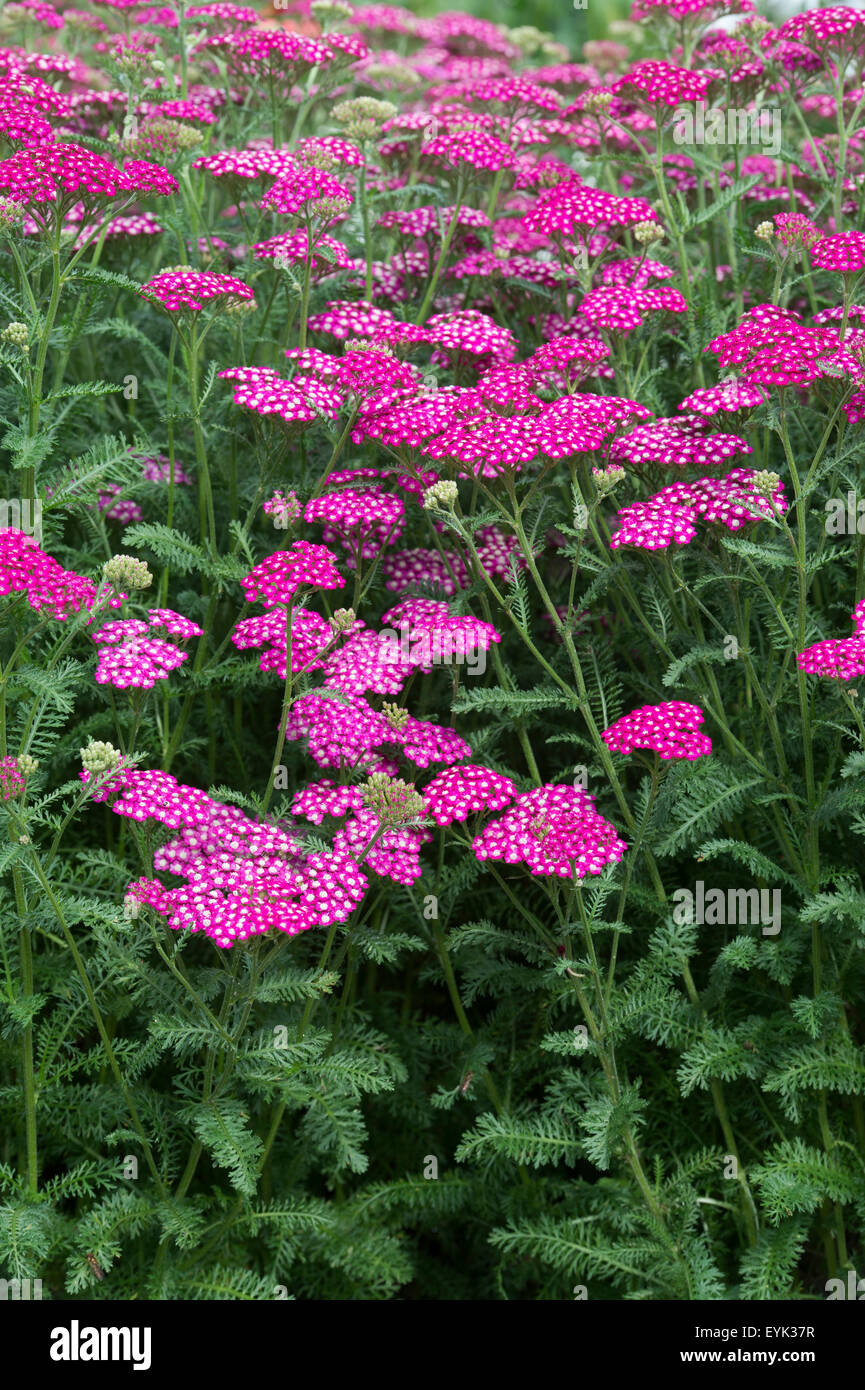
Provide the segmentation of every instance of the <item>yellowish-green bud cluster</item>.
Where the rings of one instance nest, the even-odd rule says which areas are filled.
[[[384,773],[376,773],[371,775],[361,789],[364,806],[373,812],[384,825],[397,826],[417,822],[424,819],[425,805],[423,798],[410,784],[400,779],[392,779]]]
[[[130,555],[119,554],[111,557],[103,566],[103,577],[116,589],[145,589],[151,586],[153,577],[146,562]]]
[[[83,769],[92,776],[98,776],[115,769],[121,760],[121,753],[109,742],[91,740],[86,747],[80,748],[80,753]]]
[[[18,321],[11,321],[0,335],[0,339],[5,342],[25,353],[29,350],[29,329],[25,323]]]
[[[427,488],[423,493],[422,504],[425,509],[432,510],[453,510],[459,495],[458,485],[453,481],[441,480]]]

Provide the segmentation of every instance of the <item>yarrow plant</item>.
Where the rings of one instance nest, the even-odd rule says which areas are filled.
[[[862,838],[865,833],[865,483],[865,256],[862,10],[833,4],[775,23],[741,0],[635,0],[627,20],[593,12],[554,35],[465,13],[324,0],[257,6],[100,0],[77,8],[23,0],[0,13],[0,610],[0,1288],[26,1278],[57,1300],[570,1300],[628,1303],[815,1300],[865,1266],[865,1056]],[[734,135],[767,114],[772,148]],[[720,118],[728,143],[702,138]]]

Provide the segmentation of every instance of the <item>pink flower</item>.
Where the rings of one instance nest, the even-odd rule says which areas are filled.
[[[26,594],[29,606],[36,611],[46,609],[53,618],[64,622],[72,613],[92,607],[97,597],[97,587],[88,579],[74,572],[65,570],[42,550],[32,537],[14,528],[2,528],[0,532],[0,595],[18,592]],[[122,598],[115,596],[108,602],[111,607],[118,607]]]
[[[156,276],[141,287],[142,296],[160,303],[167,312],[200,312],[207,302],[215,300],[245,300],[254,302],[254,292],[241,281],[228,275],[190,270],[165,272]]]
[[[501,641],[500,635],[490,624],[466,614],[452,615],[446,603],[429,599],[415,598],[406,600],[384,613],[382,621],[401,633],[401,645],[409,651],[421,670],[430,671],[435,663],[464,659],[470,654],[488,651],[492,643]]]
[[[232,642],[239,649],[264,648],[258,667],[264,672],[272,671],[285,681],[288,643],[288,614],[286,609],[275,605],[264,614],[240,621],[232,631]],[[291,668],[293,674],[321,669],[324,655],[335,640],[334,632],[327,621],[317,613],[307,608],[294,608],[291,613]]]
[[[698,731],[705,718],[699,706],[679,701],[674,701],[655,706],[642,706],[616,721],[601,733],[611,751],[626,755],[637,749],[651,749],[663,760],[679,759],[694,760],[711,752],[711,739]]]
[[[169,609],[154,609],[149,612],[147,621],[135,619],[111,622],[91,634],[92,640],[101,647],[95,678],[98,684],[109,684],[118,689],[151,689],[157,680],[165,680],[189,655],[172,643],[149,635],[152,628],[161,628],[184,641],[203,634],[203,630],[196,624]]]
[[[4,802],[16,797],[24,790],[25,780],[19,769],[16,757],[11,755],[0,759],[0,796]]]
[[[524,863],[534,876],[577,878],[600,873],[610,864],[620,861],[627,847],[615,830],[594,808],[594,799],[581,789],[566,785],[549,784],[517,796],[513,805],[498,819],[489,824],[473,841],[473,850],[478,860],[494,859],[511,864]]]
[[[395,695],[401,691],[407,680],[417,669],[416,663],[396,651],[385,635],[364,627],[362,623],[357,622],[340,649],[329,656],[324,665],[325,672],[323,686],[350,695],[364,695],[368,693]]]
[[[630,433],[617,439],[609,451],[611,460],[638,466],[649,465],[664,467],[698,466],[704,468],[716,467],[737,454],[751,453],[752,449],[745,439],[731,434],[708,434],[703,418],[684,416],[680,419],[658,420],[637,428]]]
[[[332,589],[344,587],[345,582],[335,566],[336,558],[327,547],[297,540],[289,550],[277,551],[262,561],[241,581],[248,602],[253,602],[260,598],[267,607],[291,603],[301,587]]]
[[[362,492],[344,488],[328,493],[307,503],[304,513],[305,521],[324,523],[324,540],[340,542],[351,554],[355,563],[363,556],[369,558],[375,557],[383,547],[393,544],[402,529],[404,514],[404,505],[401,498],[371,489]]]
[[[127,894],[166,917],[171,929],[203,932],[224,949],[270,929],[290,934],[347,920],[364,895],[368,882],[351,855],[339,850],[304,855],[300,837],[281,827],[252,819],[236,807],[216,802],[197,788],[181,785],[169,773],[131,771],[112,806],[113,812],[142,822],[151,819],[181,832],[154,853],[154,869],[181,879],[180,887],[167,889],[156,879],[141,879],[128,886]]]
[[[858,636],[844,639],[829,639],[816,643],[797,655],[797,664],[799,669],[809,674],[848,681],[865,674],[865,637]]]
[[[734,532],[751,523],[780,515],[787,508],[783,484],[779,483],[770,498],[758,494],[753,487],[754,471],[734,468],[724,479],[702,478],[690,483],[678,482],[666,487],[649,499],[621,509],[618,514],[620,528],[611,539],[611,548],[630,546],[651,550],[666,547],[673,541],[679,544],[688,544],[696,535],[695,520],[699,518],[722,525]]]
[[[439,825],[448,825],[455,821],[466,821],[470,815],[486,811],[500,810],[517,796],[517,787],[511,779],[482,766],[471,764],[463,764],[445,769],[435,777],[424,790],[424,797],[430,817]]]
[[[122,199],[129,201],[133,194],[152,193],[165,195],[178,189],[177,182],[166,169],[141,161],[128,161],[122,168],[84,147],[69,143],[45,143],[20,151],[0,163],[0,191],[16,201],[28,204],[32,216],[41,222],[46,214],[46,205],[50,205],[61,214],[74,201],[82,203],[90,211]]]
[[[300,375],[289,381],[270,368],[253,366],[226,369],[218,373],[220,378],[235,381],[233,402],[263,417],[275,415],[292,427],[314,423],[322,417],[336,419],[343,403],[343,394],[339,389],[307,376]]]
[[[346,247],[334,238],[323,234],[311,240],[306,230],[302,228],[294,232],[281,234],[254,245],[255,258],[286,262],[309,263],[313,272],[318,275],[332,274],[335,270],[351,266],[352,262]],[[316,251],[330,253],[316,255]]]
[[[842,233],[823,236],[811,249],[811,263],[813,267],[841,273],[855,273],[865,268],[865,234],[854,230]]]
[[[391,740],[393,731],[384,716],[378,713],[359,696],[327,697],[314,691],[295,699],[285,725],[287,740],[306,739],[310,755],[320,767],[337,767],[362,765],[372,751]]]
[[[627,226],[640,221],[657,221],[657,215],[652,205],[644,199],[614,195],[589,185],[582,184],[577,178],[540,193],[534,208],[524,219],[526,229],[552,235],[556,233],[572,236],[578,231],[592,230],[600,226]]]

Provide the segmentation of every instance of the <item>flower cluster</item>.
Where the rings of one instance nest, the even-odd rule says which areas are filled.
[[[364,897],[368,882],[350,853],[339,849],[304,855],[301,838],[280,827],[250,818],[238,808],[215,801],[198,788],[181,784],[167,772],[131,771],[110,807],[115,814],[140,822],[153,821],[181,832],[154,853],[154,870],[181,879],[179,887],[166,888],[158,878],[140,878],[128,886],[127,895],[165,917],[170,928],[204,933],[223,949],[271,930],[292,936],[312,928],[345,921]]]
[[[472,847],[478,860],[498,860],[510,864],[524,863],[533,875],[547,877],[578,878],[601,873],[608,865],[621,861],[627,847],[611,824],[596,811],[593,798],[579,787],[552,784],[517,796],[505,814],[492,822],[474,839]]]
[[[656,706],[643,706],[620,718],[602,732],[602,738],[612,751],[626,755],[638,749],[653,750],[663,760],[680,759],[693,760],[711,753],[711,739],[698,730],[704,719],[703,711],[697,706],[683,701],[672,701]]]

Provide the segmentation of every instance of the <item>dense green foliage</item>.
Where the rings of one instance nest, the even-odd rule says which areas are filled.
[[[155,596],[204,628],[186,663],[150,692],[96,684],[86,611],[59,622],[7,593],[0,622],[0,756],[38,758],[23,795],[0,802],[0,1107],[0,1275],[43,1279],[43,1297],[198,1299],[765,1299],[823,1297],[827,1278],[862,1264],[865,1208],[865,956],[865,734],[855,685],[804,675],[795,657],[807,644],[849,632],[849,613],[865,592],[865,536],[828,534],[825,503],[860,487],[862,434],[842,413],[856,383],[825,376],[806,391],[782,390],[735,425],[755,449],[750,464],[783,477],[791,510],[741,532],[704,528],[694,543],[655,551],[609,548],[615,506],[595,483],[590,452],[476,482],[463,476],[450,534],[471,572],[450,608],[492,622],[502,637],[482,675],[438,669],[411,679],[411,714],[458,728],[477,762],[531,786],[582,781],[629,847],[601,877],[546,878],[471,853],[475,822],[433,830],[422,877],[409,887],[376,876],[353,918],[333,930],[263,936],[228,950],[124,908],[124,894],[171,832],[116,816],[80,780],[82,746],[108,740],[132,760],[278,823],[316,771],[302,742],[277,743],[281,713],[315,679],[302,675],[290,692],[229,637],[246,610],[240,579],[283,539],[260,508],[277,487],[308,497],[330,468],[393,465],[383,446],[350,441],[351,409],[300,434],[236,406],[217,371],[240,364],[285,368],[284,347],[306,343],[306,317],[363,292],[348,270],[318,281],[265,260],[214,263],[202,236],[248,244],[284,228],[252,207],[253,227],[221,214],[236,198],[191,164],[203,153],[271,134],[268,101],[227,108],[195,147],[162,156],[180,191],[149,203],[162,236],[99,241],[75,261],[71,242],[4,233],[0,290],[3,318],[28,325],[29,348],[0,343],[0,443],[6,496],[42,500],[42,549],[68,569],[98,580],[101,563],[121,551],[148,561]],[[685,393],[716,380],[704,348],[755,303],[840,303],[840,278],[779,259],[752,231],[763,215],[747,175],[708,195],[678,194],[650,158],[610,160],[555,147],[588,180],[653,201],[668,231],[663,250],[688,313],[610,339],[615,380],[597,377],[579,389],[634,398],[659,416],[673,416]],[[186,262],[240,276],[257,294],[251,313],[215,314],[192,348],[138,288],[160,269]],[[714,752],[693,762],[610,754],[599,733],[634,707],[674,700],[700,704]],[[478,304],[515,334],[523,360],[545,340],[544,313],[573,307],[564,271],[555,289],[520,279]],[[675,894],[700,882],[719,890],[781,890],[780,926],[681,922]],[[421,179],[411,187],[365,191],[336,233],[361,261],[383,209],[453,201],[453,189]],[[475,565],[477,528],[495,524],[513,540],[524,566],[494,578]],[[167,456],[212,485],[212,526],[205,492],[143,480],[139,454]],[[395,602],[373,563],[344,594],[370,624]],[[808,171],[817,224],[841,205],[833,169]],[[399,545],[436,547],[435,514],[414,505]],[[112,484],[144,514],[125,528],[99,503]],[[633,471],[614,504],[635,502],[670,480]],[[466,203],[505,211],[507,188],[464,187]],[[305,115],[305,133],[341,133],[323,100]],[[786,102],[784,158],[800,173],[794,106]],[[742,151],[687,149],[702,174]],[[414,320],[427,281],[396,315]],[[387,262],[394,247],[375,230],[375,259]],[[624,254],[642,253],[628,230],[616,229]],[[111,156],[112,145],[90,134],[81,143]],[[650,30],[638,56],[659,56]]]

